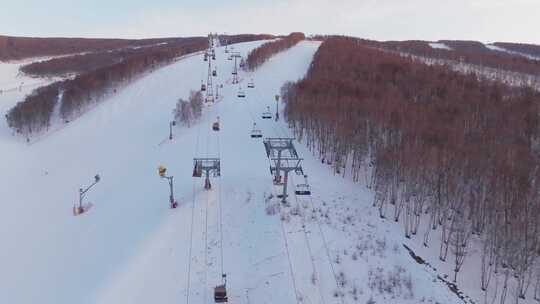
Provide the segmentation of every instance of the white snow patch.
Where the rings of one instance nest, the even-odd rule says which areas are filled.
[[[540,57],[534,56],[520,52],[509,50],[505,48],[501,47],[491,44],[484,44],[486,47],[492,50],[496,51],[505,52],[514,55],[516,55],[524,57],[528,59],[535,60],[540,60]]]
[[[430,41],[429,46],[435,49],[439,49],[452,50],[452,48],[443,43],[435,42],[431,42]]]

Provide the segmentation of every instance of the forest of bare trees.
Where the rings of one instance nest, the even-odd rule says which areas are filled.
[[[59,112],[63,120],[68,121],[78,116],[91,106],[99,102],[109,93],[114,92],[115,88],[134,79],[142,73],[148,70],[170,62],[179,56],[201,50],[207,47],[207,39],[202,37],[188,40],[183,44],[146,48],[120,62],[93,70],[79,75],[73,79],[58,82],[36,90],[10,110],[6,116],[9,126],[18,133],[27,136],[46,130],[49,126],[54,107],[59,103]]]
[[[139,55],[143,52],[150,52],[159,50],[165,47],[169,48],[182,45],[193,42],[200,41],[201,38],[176,38],[161,43],[139,46],[133,46],[110,50],[95,52],[91,52],[70,56],[61,57],[32,63],[21,67],[20,71],[33,76],[64,76],[68,74],[75,74],[84,73],[121,62],[133,56]]]
[[[508,50],[521,53],[540,58],[540,45],[528,44],[518,43],[496,42],[493,44]]]
[[[75,78],[54,83],[48,86],[37,89],[20,102],[6,114],[8,125],[17,133],[27,137],[48,129],[50,125],[55,106],[59,107],[60,118],[67,122],[77,117],[83,113],[90,107],[99,102],[107,95],[114,92],[118,86],[127,83],[146,71],[171,62],[177,57],[205,49],[208,42],[207,37],[193,37],[189,38],[175,38],[132,40],[120,40],[122,48],[117,50],[64,57],[25,66],[22,71],[41,76],[57,75],[67,73],[80,73]],[[243,35],[220,36],[221,40],[235,43],[274,38],[270,35],[262,35],[241,34]],[[96,47],[102,47],[99,40]],[[50,42],[43,41],[47,46]]]
[[[84,52],[95,52],[121,48],[145,46],[165,42],[173,42],[183,38],[167,38],[145,39],[136,40],[120,39],[105,39],[83,38],[43,38],[0,36],[0,60],[15,60],[40,56],[46,56],[63,55]]]
[[[395,41],[379,42],[368,40],[362,40],[362,43],[376,47],[429,58],[449,60],[509,71],[523,73],[531,75],[540,75],[540,61],[531,59],[515,54],[492,50],[488,48],[482,43],[474,41],[464,41],[444,40],[438,41],[450,47],[452,49],[433,48],[425,41],[418,41],[414,40],[406,41]]]
[[[219,35],[220,44],[222,45],[229,44],[233,44],[247,42],[261,40],[266,40],[275,38],[275,36],[267,34],[241,34],[237,35]]]
[[[427,65],[419,61],[375,48],[361,40],[343,37],[329,37],[320,46],[305,78],[295,83],[288,83],[282,87],[286,118],[298,139],[302,141],[325,163],[331,165],[335,173],[365,184],[374,191],[374,204],[380,217],[402,222],[405,238],[418,238],[426,246],[438,248],[440,260],[453,265],[455,281],[459,281],[459,272],[469,252],[472,238],[481,240],[479,272],[482,290],[488,290],[495,274],[504,278],[498,288],[502,304],[508,293],[510,281],[516,286],[515,298],[524,298],[530,290],[536,299],[540,300],[540,183],[540,93],[532,89],[511,87],[496,82],[479,80],[474,74],[460,74],[443,66]]]
[[[292,33],[287,36],[278,40],[274,41],[268,42],[254,49],[248,54],[246,62],[246,68],[251,71],[256,69],[274,55],[290,48],[295,45],[299,42],[305,39],[305,35],[302,33]]]
[[[188,127],[193,123],[199,120],[202,114],[203,102],[203,97],[201,91],[191,91],[188,100],[180,98],[177,102],[175,109],[173,110],[174,120]]]

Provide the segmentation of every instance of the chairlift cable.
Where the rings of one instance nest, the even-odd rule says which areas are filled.
[[[317,289],[322,303],[324,304],[326,303],[324,297],[322,293],[322,289],[321,284],[320,277],[317,271],[313,254],[312,249],[309,238],[306,228],[306,220],[305,215],[303,211],[304,211],[301,207],[298,198],[298,197],[295,192],[294,195],[296,203],[296,206],[301,214],[301,218],[302,228],[307,249],[310,256],[311,261],[313,270],[318,287]],[[294,185],[294,178],[291,174],[291,181]]]
[[[186,293],[186,304],[189,304],[190,295],[191,279],[191,266],[192,258],[193,238],[194,224],[195,202],[196,193],[195,186],[195,180],[192,179],[192,199],[190,232],[190,245],[189,250],[188,271],[188,275]],[[197,130],[197,137],[196,144],[195,155],[197,155],[199,150],[200,132],[201,128],[201,124],[199,124]]]

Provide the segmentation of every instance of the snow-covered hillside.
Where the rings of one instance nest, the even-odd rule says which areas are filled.
[[[0,223],[0,303],[213,303],[213,286],[221,283],[221,272],[226,273],[230,303],[365,303],[371,298],[377,303],[457,303],[461,301],[426,268],[414,262],[402,245],[402,237],[392,225],[378,218],[371,206],[372,194],[358,185],[332,175],[331,170],[315,158],[298,142],[296,147],[312,187],[312,196],[290,196],[288,206],[279,204],[272,196],[276,194],[262,140],[249,137],[253,122],[257,123],[265,137],[290,137],[290,133],[283,121],[261,120],[261,114],[268,106],[275,107],[274,97],[284,82],[296,80],[304,75],[319,44],[306,41],[274,57],[252,74],[240,73],[240,85],[231,85],[232,63],[221,48],[217,48],[217,83],[224,85],[220,101],[204,109],[202,119],[190,128],[175,126],[173,141],[168,140],[169,124],[176,101],[200,87],[200,81],[206,77],[207,66],[200,55],[186,58],[143,77],[75,121],[29,145],[13,138],[3,122],[1,126]],[[193,157],[221,157],[221,177],[212,179],[213,189],[205,192],[202,179],[192,177]],[[103,179],[88,193],[87,199],[95,205],[89,212],[77,217],[72,216],[72,206],[78,199],[78,188],[90,184],[96,173]],[[175,195],[180,205],[172,211],[168,205],[168,184],[157,175],[157,166],[164,164],[174,177]],[[234,45],[244,55],[263,41]],[[16,98],[0,96],[2,111]],[[222,129],[215,133],[210,126],[219,115]],[[292,173],[290,188],[304,180]],[[247,98],[237,98],[239,86],[246,92]],[[247,88],[245,83],[252,78],[256,88]]]

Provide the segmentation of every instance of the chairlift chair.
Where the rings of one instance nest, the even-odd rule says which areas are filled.
[[[240,88],[238,92],[238,93],[237,97],[241,98],[245,98],[246,96],[244,91]]]
[[[218,116],[216,123],[215,121],[212,125],[212,130],[215,131],[219,131],[220,129],[219,118]]]
[[[298,184],[296,185],[295,192],[296,195],[311,195],[310,187],[307,181],[307,175],[304,175],[305,181],[304,183]]]
[[[223,283],[222,284],[215,287],[214,290],[214,299],[216,303],[224,303],[228,302],[228,298],[226,288],[226,274],[222,274]]]
[[[249,82],[248,81],[247,87],[250,88],[255,88],[255,86],[253,82],[253,81]]]
[[[262,136],[262,132],[261,130],[257,128],[256,123],[253,124],[253,129],[252,129],[250,137],[253,138],[261,138]]]
[[[263,112],[262,114],[262,118],[265,119],[271,119],[272,117],[272,115],[269,109],[269,107],[267,107],[267,111]]]
[[[212,76],[216,77],[217,75],[217,71],[215,70],[212,71]]]
[[[201,91],[206,91],[206,86],[203,82],[201,85]]]

